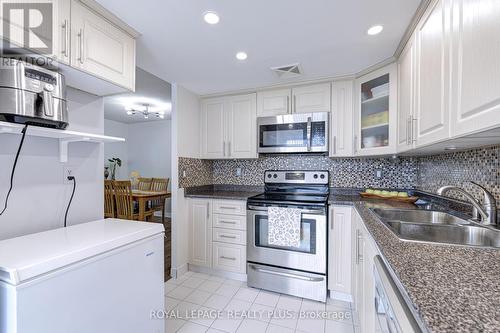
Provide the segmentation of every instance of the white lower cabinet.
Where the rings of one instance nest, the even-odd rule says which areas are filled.
[[[215,242],[213,244],[213,268],[218,270],[234,272],[239,273],[246,273],[246,245],[238,245],[225,243]]]
[[[330,297],[349,301],[351,298],[351,269],[352,263],[351,240],[352,208],[344,206],[331,206],[329,213],[329,221],[330,227],[329,231],[328,278],[328,288],[330,291]]]
[[[212,227],[211,200],[205,199],[191,199],[188,204],[189,210],[188,216],[189,248],[189,264],[206,267],[211,267],[212,257]]]
[[[189,264],[213,269],[214,271],[246,274],[246,201],[240,200],[200,199],[189,199]]]
[[[373,272],[374,264],[374,257],[380,254],[376,246],[374,241],[367,230],[361,218],[358,213],[354,210],[351,229],[352,251],[352,285],[353,305],[360,322],[354,323],[360,326],[360,332],[374,332],[376,316],[374,303],[375,295],[375,289]]]

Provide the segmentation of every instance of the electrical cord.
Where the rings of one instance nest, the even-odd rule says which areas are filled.
[[[13,184],[14,176],[19,156],[24,142],[28,126],[28,124],[25,124],[24,128],[22,130],[22,137],[16,154],[11,173],[10,180],[10,186],[5,199],[4,207],[0,213],[1,216],[6,210],[8,205],[8,201],[12,190],[13,188]]]
[[[73,176],[68,176],[67,179],[73,181],[73,188],[71,196],[66,209],[64,221],[64,227],[67,227],[67,218],[70,207],[75,193],[76,187],[76,178]]]

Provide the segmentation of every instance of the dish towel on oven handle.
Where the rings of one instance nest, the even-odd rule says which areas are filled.
[[[301,229],[301,210],[294,208],[268,207],[268,244],[285,247],[300,247]]]

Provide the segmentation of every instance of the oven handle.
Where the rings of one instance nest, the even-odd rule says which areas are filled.
[[[312,141],[312,134],[311,136],[312,128],[312,117],[308,117],[307,120],[307,151],[311,151]]]
[[[324,278],[322,277],[310,277],[304,276],[288,273],[279,272],[265,269],[259,268],[253,265],[249,265],[252,269],[258,272],[274,275],[280,276],[297,279],[300,280],[314,282],[319,282],[324,280]]]
[[[307,214],[326,215],[325,210],[317,209],[319,210],[305,209],[301,209],[301,213],[306,214]],[[259,211],[267,211],[269,207],[250,205],[248,205],[248,209],[250,210]]]

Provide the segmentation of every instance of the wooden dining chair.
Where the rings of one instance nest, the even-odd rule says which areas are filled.
[[[131,181],[113,181],[113,189],[115,197],[116,203],[116,217],[122,219],[135,220],[139,220],[139,213],[137,209],[134,209],[134,204],[132,194]],[[154,214],[152,210],[147,210],[145,214],[146,218],[150,217]]]
[[[141,177],[137,179],[138,181],[137,189],[143,191],[150,191],[151,189],[152,182],[153,178],[143,178]]]
[[[113,181],[109,180],[105,180],[104,183],[104,217],[107,218],[112,218],[116,217],[115,212],[115,201],[113,187]]]
[[[160,192],[162,192],[167,191],[169,182],[169,178],[153,178],[152,180],[151,187],[151,191]],[[161,211],[162,215],[162,223],[164,223],[165,217],[165,204],[166,198],[161,199],[152,200],[151,203],[151,209],[154,211],[152,212]]]

